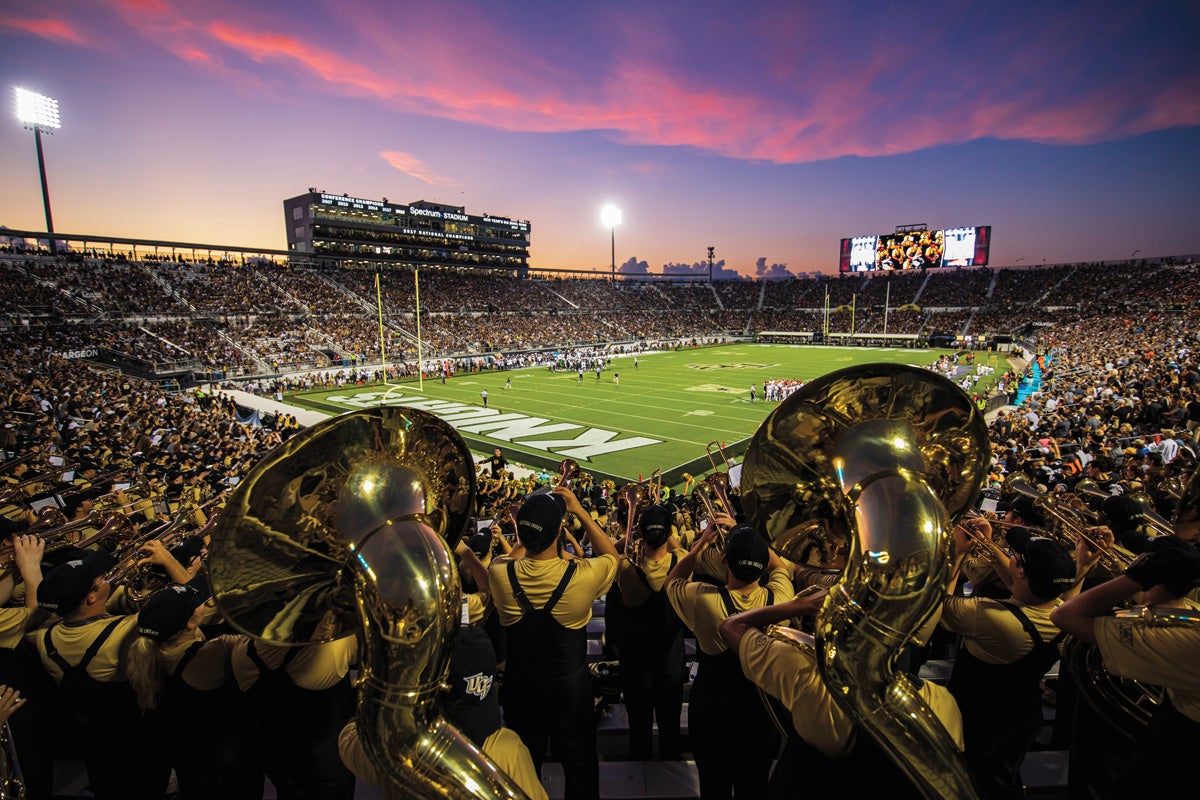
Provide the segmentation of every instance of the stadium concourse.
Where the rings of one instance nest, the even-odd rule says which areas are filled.
[[[260,667],[245,665],[250,642],[220,618],[201,617],[199,637],[187,613],[172,617],[179,632],[158,630],[133,581],[158,581],[157,598],[205,585],[207,521],[261,457],[317,418],[282,401],[286,392],[335,384],[330,375],[354,369],[369,383],[380,324],[363,275],[342,269],[323,274],[276,265],[205,264],[23,253],[0,257],[0,309],[8,323],[0,373],[4,532],[13,535],[18,578],[7,584],[4,648],[26,668],[4,673],[29,700],[8,721],[25,776],[52,798],[86,798],[97,779],[127,780],[167,765],[186,781],[188,760],[154,762],[149,751],[129,749],[148,734],[141,710],[180,699],[157,691],[169,677],[197,681],[229,710],[247,707]],[[1011,367],[1004,395],[988,413],[990,448],[984,499],[1023,509],[1029,494],[1072,496],[1134,549],[1152,513],[1171,521],[1195,464],[1200,425],[1200,279],[1184,258],[1148,262],[1022,270],[990,269],[894,276],[890,295],[912,301],[890,321],[917,350],[934,331],[1009,338],[1027,357]],[[730,285],[548,281],[450,274],[432,278],[430,331],[443,357],[471,370],[541,363],[553,349],[636,353],[653,344],[810,335],[826,326],[817,301],[828,288],[839,304],[886,296],[871,277]],[[598,591],[583,628],[593,702],[601,797],[698,798],[694,718],[698,633],[683,635],[681,748],[662,760],[631,753],[630,697],[621,681],[611,628],[622,593]],[[1077,725],[1085,708],[1057,660],[1030,686],[1042,717],[1018,774],[1029,794],[1066,798],[1069,788],[1102,797],[1128,751],[1096,738],[1099,724]],[[69,660],[64,631],[94,630],[124,625],[92,683],[57,686],[62,665],[38,649],[51,640]],[[80,740],[47,711],[71,693],[98,687],[97,696],[120,705],[122,733]],[[959,662],[961,636],[944,625],[912,659],[908,670],[934,685],[946,685]],[[201,732],[185,749],[205,764],[242,729],[192,704],[188,725],[171,730],[174,737]],[[103,560],[109,546],[121,557],[152,557],[163,572],[115,573],[116,593],[65,576]],[[851,343],[884,342],[882,311],[831,311],[829,337]],[[393,310],[386,321],[394,378],[412,374],[411,317]],[[348,688],[357,670],[352,635],[321,675],[297,669],[320,691]],[[1003,591],[986,573],[988,552],[970,549],[968,580],[956,585],[953,603]],[[814,572],[837,578],[837,549],[812,548],[786,591],[807,588]],[[685,548],[696,540],[696,504],[683,497],[667,512]],[[243,751],[262,756],[284,733],[261,713],[244,727],[256,732]],[[538,776],[548,797],[563,797],[568,765],[549,757]],[[1100,563],[1082,584],[1089,589],[1120,576],[1125,561]],[[397,275],[384,286],[389,309],[408,308],[408,284]],[[138,768],[115,777],[92,759],[100,752]],[[348,711],[313,735],[327,743],[341,732]],[[117,647],[151,657],[125,672]],[[355,798],[382,797],[367,780],[356,781]],[[196,641],[205,655],[182,664],[175,658]],[[30,531],[65,548],[40,554]],[[501,541],[484,539],[480,555],[500,558]],[[580,493],[585,515],[601,512],[590,491]],[[40,609],[26,608],[25,587],[33,587]],[[1064,536],[1043,519],[1040,530],[1052,539]],[[663,741],[658,724],[651,729],[652,753]],[[128,526],[147,539],[113,537]],[[599,538],[579,555],[597,557]],[[183,539],[159,540],[167,530],[182,532]],[[311,762],[339,770],[337,758]],[[85,692],[74,712],[91,709]]]

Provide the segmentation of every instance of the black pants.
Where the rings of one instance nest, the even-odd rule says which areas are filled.
[[[625,706],[629,717],[630,758],[634,760],[650,760],[653,756],[653,724],[657,721],[659,736],[659,757],[664,760],[682,760],[682,745],[680,727],[685,672],[681,639],[679,657],[672,659],[672,653],[643,655],[628,647],[621,660],[619,671]]]
[[[771,763],[776,757],[779,743],[775,728],[757,696],[753,696],[754,704],[739,702],[745,697],[732,697],[724,685],[707,685],[699,675],[693,684],[689,709],[689,738],[696,763],[702,800],[754,800],[767,797]]]
[[[530,752],[536,771],[540,774],[548,748],[554,759],[562,764],[565,782],[564,800],[599,800],[599,765],[594,704],[589,673],[584,672],[567,680],[524,685],[508,677],[502,697],[505,726],[517,733]]]

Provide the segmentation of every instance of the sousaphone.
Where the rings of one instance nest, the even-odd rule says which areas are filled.
[[[922,699],[911,679],[896,667],[899,655],[942,604],[950,579],[953,521],[972,506],[987,473],[987,427],[975,404],[956,384],[924,368],[872,363],[840,370],[809,382],[774,409],[753,436],[746,453],[741,480],[743,506],[750,522],[778,553],[790,559],[810,545],[815,530],[849,543],[841,579],[830,591],[817,620],[814,650],[824,683],[841,709],[879,745],[929,798],[967,798],[976,796],[969,772],[949,733]]]
[[[363,642],[356,720],[363,747],[396,796],[419,798],[522,798],[525,794],[442,716],[438,702],[460,616],[461,589],[449,554],[467,527],[475,498],[474,461],[464,441],[450,425],[428,412],[402,407],[379,407],[341,414],[301,431],[264,457],[232,492],[218,520],[209,549],[208,571],[217,605],[235,628],[263,642],[300,646],[358,634]]]

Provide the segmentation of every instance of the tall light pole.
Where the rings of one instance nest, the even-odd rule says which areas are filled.
[[[713,280],[713,261],[715,249],[715,246],[707,246],[708,268],[708,282],[711,284]]]
[[[45,167],[41,134],[44,129],[49,133],[61,127],[57,100],[20,88],[15,88],[15,95],[18,118],[26,128],[34,131],[46,221],[47,232],[52,234],[54,230]],[[55,250],[52,237],[49,245],[51,250]]]
[[[615,282],[615,227],[622,223],[622,210],[610,204],[603,207],[601,211],[601,215],[602,223],[610,228],[612,252],[611,267],[611,280]]]

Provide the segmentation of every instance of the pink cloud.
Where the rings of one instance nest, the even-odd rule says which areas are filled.
[[[423,182],[433,185],[453,185],[457,183],[452,179],[439,175],[412,154],[400,151],[382,151],[379,155],[390,166],[406,174]]]
[[[83,36],[78,32],[66,21],[55,19],[35,19],[0,16],[0,28],[6,28],[36,35],[45,38],[80,45],[88,44]]]
[[[160,0],[114,0],[129,24],[187,62],[268,88],[281,82],[262,70],[223,56],[238,55],[255,64],[303,72],[331,92],[373,100],[394,109],[512,132],[537,133],[600,131],[627,145],[693,148],[736,159],[799,163],[851,155],[876,157],[987,137],[1079,145],[1173,126],[1200,124],[1200,102],[1182,78],[1153,94],[1137,90],[1145,75],[1105,82],[1089,79],[1083,65],[1064,58],[1043,39],[996,42],[992,51],[968,53],[947,78],[940,72],[946,61],[919,57],[940,45],[934,30],[926,31],[915,56],[900,64],[884,58],[845,59],[817,49],[803,56],[762,54],[760,61],[706,76],[667,51],[670,38],[651,24],[626,33],[616,55],[593,64],[571,59],[570,53],[514,45],[492,19],[463,17],[449,30],[444,15],[415,13],[405,24],[426,32],[395,48],[395,25],[388,17],[363,8],[343,19],[352,29],[352,37],[278,32],[283,28],[239,11],[211,7],[237,21],[203,19]],[[418,162],[411,172],[402,155],[393,166],[426,182],[444,181]],[[901,75],[915,92],[898,92],[895,87]],[[1043,36],[1061,39],[1070,31],[1052,30]],[[332,43],[353,39],[353,51]]]

